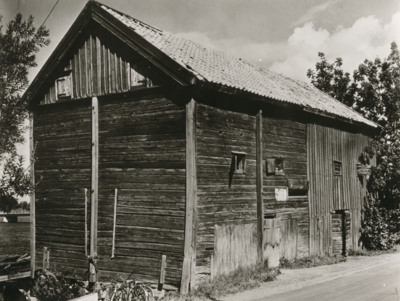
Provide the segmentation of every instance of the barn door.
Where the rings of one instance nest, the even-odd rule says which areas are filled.
[[[336,210],[332,215],[332,249],[333,255],[347,255],[347,250],[350,246],[349,247],[350,241],[349,242],[350,234],[350,214],[344,210]]]

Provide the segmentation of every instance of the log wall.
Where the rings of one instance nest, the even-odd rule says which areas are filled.
[[[221,239],[228,245],[233,245],[230,236],[221,238],[222,233],[230,233],[228,225],[233,224],[239,225],[257,222],[256,167],[256,116],[219,109],[199,103],[197,107],[197,168],[198,200],[197,249],[197,270],[199,279],[210,273],[210,269],[213,264],[222,265],[217,257],[211,265],[210,258],[215,255],[216,249],[220,244],[216,239]],[[306,124],[287,120],[278,119],[265,115],[262,121],[262,135],[263,189],[262,195],[264,204],[265,214],[274,214],[282,220],[281,235],[284,248],[281,255],[291,258],[308,255],[309,233],[308,220],[309,220],[307,191],[304,195],[291,196],[285,201],[275,201],[275,187],[289,187],[289,182],[302,183],[307,183],[307,165]],[[267,158],[280,157],[285,159],[285,175],[267,175]],[[241,173],[232,172],[232,155],[236,152],[245,154],[245,171]],[[247,256],[244,252],[240,257],[237,252],[241,253],[241,248],[235,246],[235,250],[226,250],[226,252],[234,252],[230,256],[241,258],[242,262],[233,261],[226,269],[242,264],[248,266]],[[244,230],[239,233],[245,237],[251,237],[251,233]],[[216,238],[216,228],[221,231]],[[271,243],[265,240],[264,244]],[[236,229],[231,233],[237,233]]]
[[[307,128],[308,157],[309,167],[308,173],[310,181],[310,250],[312,254],[326,254],[332,252],[332,211],[337,210],[349,210],[351,218],[351,244],[350,248],[358,249],[358,245],[361,216],[361,210],[365,193],[365,187],[363,187],[357,175],[356,165],[363,149],[369,142],[369,138],[359,133],[351,133],[315,124],[309,124]],[[341,176],[335,176],[334,174],[334,161],[341,162]]]
[[[196,110],[197,130],[197,156],[196,160],[197,166],[197,187],[198,219],[197,230],[197,270],[199,274],[210,274],[211,265],[210,260],[214,252],[214,241],[215,227],[225,224],[233,223],[237,224],[242,223],[256,222],[257,218],[256,189],[256,120],[255,116],[223,110],[198,103]],[[233,173],[231,167],[233,151],[246,153],[245,164],[245,169],[243,173]]]
[[[299,183],[306,186],[307,180],[307,157],[306,134],[306,124],[290,120],[286,120],[269,117],[263,117],[263,160],[278,158],[282,158],[284,162],[284,175],[279,175],[268,173],[266,169],[264,173],[263,186],[264,214],[274,214],[281,219],[282,240],[285,247],[282,256],[292,258],[297,257],[308,256],[309,252],[309,228],[308,199],[307,188],[302,195],[291,195],[290,190],[287,201],[277,201],[275,195],[275,188],[287,188],[290,182]]]
[[[178,285],[180,280],[183,256],[184,235],[185,199],[185,107],[176,105],[166,98],[100,100],[99,119],[99,226],[98,239],[100,279],[108,280],[119,275],[131,276],[136,279],[149,279],[155,281],[159,277],[162,255],[166,255],[166,283]],[[112,237],[115,188],[119,189],[116,214],[115,258],[111,258]]]
[[[82,102],[73,106],[62,106],[42,108],[35,113],[34,131],[35,151],[35,179],[37,186],[35,193],[36,197],[36,248],[37,252],[36,263],[37,268],[42,267],[42,252],[44,246],[50,250],[50,269],[63,272],[70,276],[75,276],[80,279],[86,279],[87,261],[85,254],[85,199],[84,188],[90,189],[91,161],[91,112],[90,103]]]

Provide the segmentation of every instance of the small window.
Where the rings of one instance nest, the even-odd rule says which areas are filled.
[[[66,76],[59,77],[56,81],[57,97],[60,98],[70,97],[71,95],[71,84],[70,75],[64,75]]]
[[[278,175],[285,175],[284,170],[284,159],[282,158],[275,158],[275,174]]]
[[[335,161],[333,162],[334,174],[335,176],[339,176],[342,175],[342,163],[339,161]]]
[[[236,152],[232,152],[232,169],[234,173],[242,173],[245,171],[246,163],[246,153]]]
[[[267,175],[285,175],[284,168],[284,159],[281,157],[276,157],[274,158],[270,158],[266,160],[266,165]]]

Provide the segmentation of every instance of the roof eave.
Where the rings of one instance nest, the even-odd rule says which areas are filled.
[[[260,104],[267,105],[273,105],[284,108],[290,108],[310,114],[319,116],[330,120],[339,121],[348,124],[350,124],[356,127],[365,129],[367,127],[366,131],[374,134],[381,129],[379,125],[374,123],[374,126],[370,124],[359,121],[354,120],[336,115],[332,113],[326,112],[316,109],[309,107],[305,107],[301,105],[279,99],[271,97],[268,97],[256,94],[246,91],[237,89],[230,87],[224,86],[214,83],[202,82],[197,85],[204,88],[210,88],[221,93],[222,93],[252,100]]]

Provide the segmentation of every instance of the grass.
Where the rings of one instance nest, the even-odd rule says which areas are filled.
[[[364,250],[359,250],[353,251],[355,250],[349,250],[349,256],[376,256],[385,254],[389,254],[393,253],[398,252],[399,248],[400,247],[395,247],[395,248],[387,250],[370,250],[362,249]]]
[[[227,275],[222,275],[217,277],[211,281],[204,282],[197,287],[195,291],[186,296],[181,296],[177,293],[169,293],[161,300],[166,301],[170,301],[174,300],[177,301],[212,300],[216,300],[217,297],[230,294],[234,294],[243,291],[254,288],[259,287],[262,283],[275,280],[277,275],[280,273],[278,269],[269,269],[266,267],[253,266],[248,268],[241,268]]]
[[[330,265],[346,261],[346,258],[342,256],[309,256],[311,257],[300,258],[293,260],[288,260],[284,258],[283,257],[280,261],[280,266],[281,268],[290,269],[295,269],[308,268],[326,265]]]

